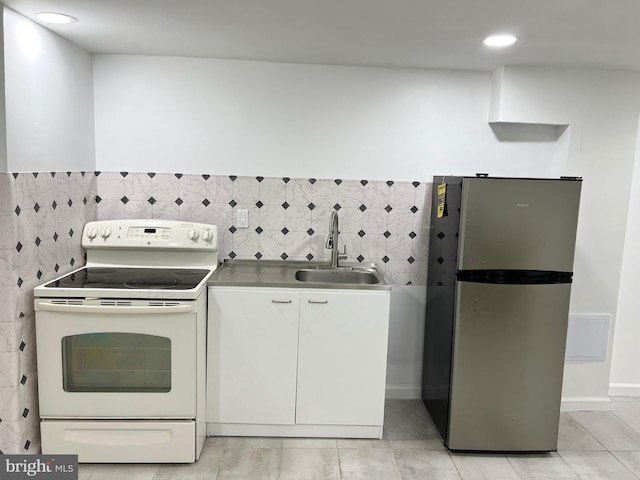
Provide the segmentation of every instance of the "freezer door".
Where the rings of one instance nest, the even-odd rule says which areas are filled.
[[[458,269],[467,270],[506,269],[559,271],[572,272],[576,237],[581,181],[533,179],[463,178],[463,185],[458,262]]]
[[[453,450],[502,451],[556,451],[557,442],[570,290],[571,284],[531,285],[504,285],[458,282],[455,320],[448,445]]]

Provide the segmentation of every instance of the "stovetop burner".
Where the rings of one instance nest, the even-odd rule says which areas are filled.
[[[170,288],[183,283],[182,279],[174,276],[169,276],[159,275],[150,277],[146,276],[124,281],[123,285],[128,288],[141,289],[163,289]]]
[[[159,290],[189,290],[197,287],[211,270],[205,269],[148,268],[122,267],[107,268],[103,267],[87,267],[46,284],[44,288],[57,288],[78,289],[89,288],[112,289],[136,289]]]

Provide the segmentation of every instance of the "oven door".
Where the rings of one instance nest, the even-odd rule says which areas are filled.
[[[42,418],[194,418],[196,414],[196,301],[182,301],[74,299],[55,299],[35,300],[38,379],[40,414]]]

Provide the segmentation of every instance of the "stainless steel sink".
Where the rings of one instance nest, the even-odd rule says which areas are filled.
[[[304,282],[315,283],[340,284],[369,285],[380,283],[380,275],[374,270],[368,269],[346,268],[311,268],[298,270],[295,275],[296,280]]]

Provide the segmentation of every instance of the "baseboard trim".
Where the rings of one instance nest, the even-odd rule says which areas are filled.
[[[621,396],[640,397],[640,384],[628,383],[611,383],[609,386],[609,396]]]
[[[605,411],[610,409],[610,400],[608,396],[604,397],[563,397],[561,403],[561,411]]]
[[[381,439],[383,435],[383,426],[335,425],[294,425],[238,424],[207,423],[207,436],[249,436],[272,437],[289,437],[330,438],[360,438]]]
[[[412,385],[396,384],[397,385],[390,384],[386,384],[385,399],[395,399],[406,400],[421,399],[421,386]]]

